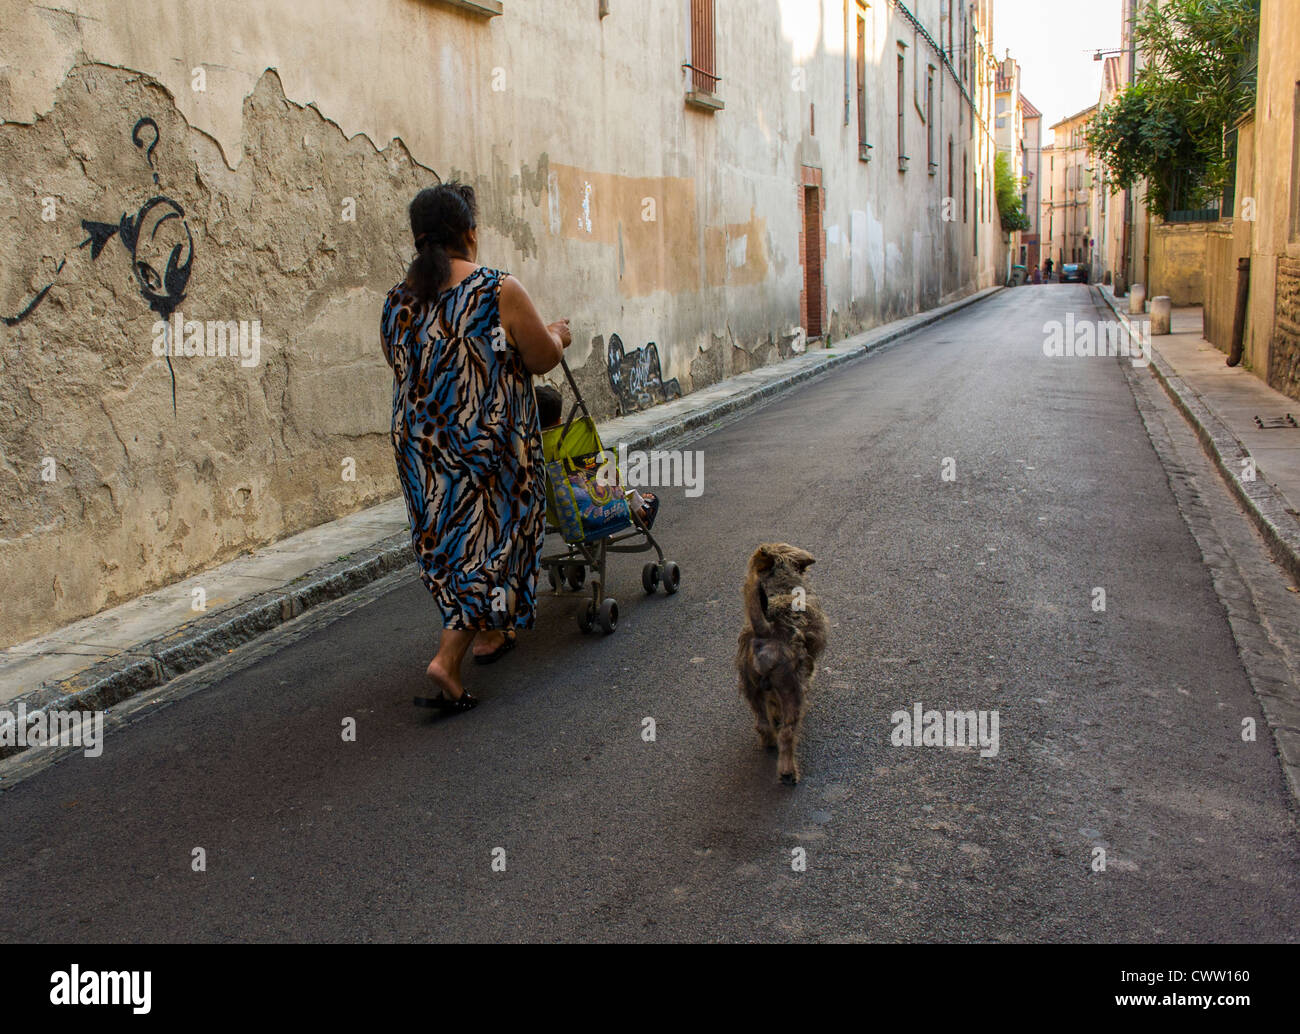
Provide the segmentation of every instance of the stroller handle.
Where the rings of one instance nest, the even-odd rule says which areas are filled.
[[[580,411],[584,417],[590,419],[590,413],[572,372],[567,362],[562,355],[560,363],[566,378],[575,396],[575,404],[571,410],[560,437],[560,442],[565,439],[574,420]]]

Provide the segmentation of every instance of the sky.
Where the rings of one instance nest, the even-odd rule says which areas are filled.
[[[996,58],[1003,59],[1008,49],[1021,66],[1022,93],[1044,113],[1043,144],[1052,142],[1051,125],[1099,101],[1103,65],[1092,58],[1096,50],[1114,50],[1120,47],[1123,0],[994,0],[994,44]]]

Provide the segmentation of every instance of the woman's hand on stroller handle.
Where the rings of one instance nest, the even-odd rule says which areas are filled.
[[[566,349],[572,344],[572,337],[568,318],[564,318],[549,324],[548,328],[561,342],[562,348]]]

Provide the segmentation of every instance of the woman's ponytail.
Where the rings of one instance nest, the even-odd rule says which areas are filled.
[[[476,227],[476,203],[473,188],[453,182],[421,190],[409,205],[409,216],[417,253],[408,270],[406,282],[408,287],[422,302],[434,301],[451,278],[451,257],[460,255],[465,250],[467,233]]]

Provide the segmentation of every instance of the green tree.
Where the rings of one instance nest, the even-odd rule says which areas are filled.
[[[1008,233],[1030,230],[1032,223],[1028,215],[1023,209],[1021,193],[1021,184],[1012,173],[1009,156],[1004,152],[998,152],[995,161],[995,194],[1003,231]]]
[[[1149,5],[1138,18],[1134,30],[1137,47],[1147,63],[1128,87],[1094,117],[1088,131],[1089,146],[1111,172],[1112,190],[1129,189],[1145,178],[1151,209],[1164,213],[1176,204],[1181,207],[1202,207],[1221,194],[1231,176],[1231,160],[1224,147],[1225,133],[1253,108],[1257,77],[1256,60],[1259,26],[1259,0],[1165,0]]]

